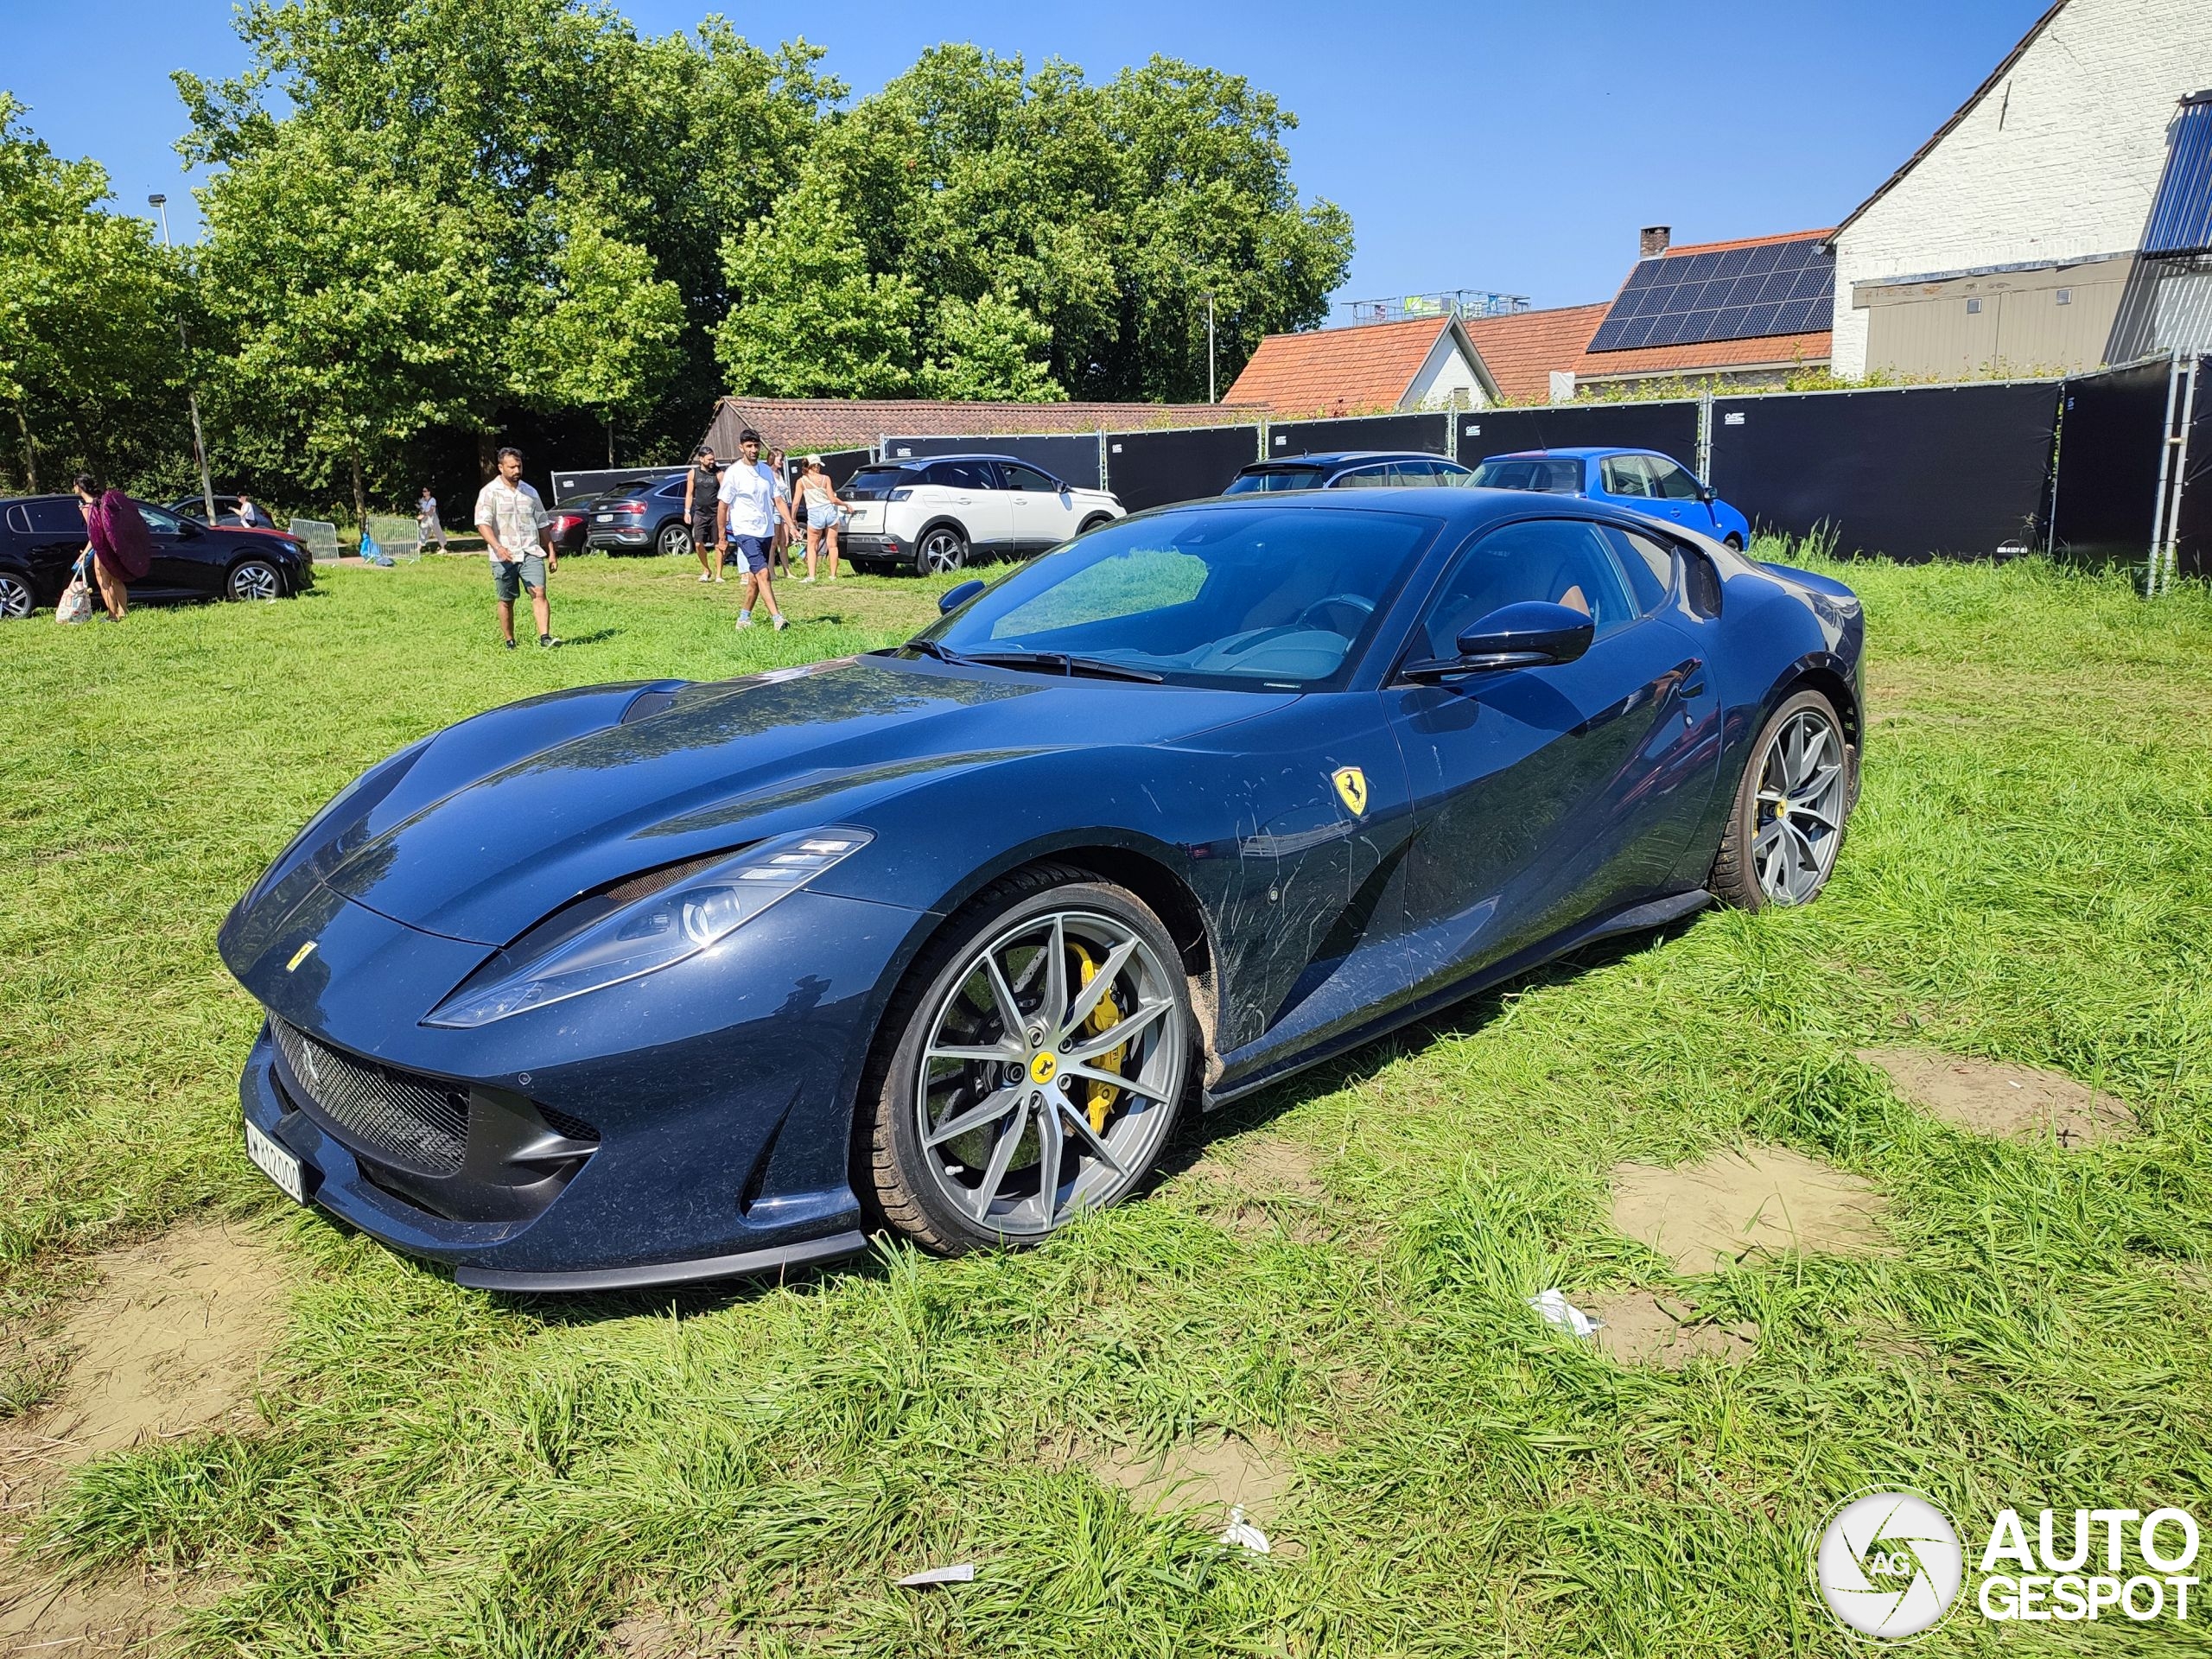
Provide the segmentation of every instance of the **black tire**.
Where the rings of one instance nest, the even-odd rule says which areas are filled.
[[[22,620],[29,617],[36,607],[35,594],[30,577],[27,573],[0,568],[0,620]]]
[[[272,563],[258,558],[248,557],[230,567],[226,577],[224,594],[233,601],[273,601],[283,594],[284,584],[281,574]]]
[[[931,525],[916,543],[916,565],[921,575],[948,574],[965,568],[970,553],[967,538],[957,526],[947,524]]]
[[[690,526],[678,521],[664,525],[658,534],[656,543],[658,552],[664,556],[690,557],[694,550],[694,543]]]
[[[1758,911],[1770,904],[1798,905],[1811,902],[1823,890],[1839,857],[1859,786],[1857,747],[1849,741],[1839,711],[1826,696],[1815,690],[1802,690],[1785,699],[1760,730],[1740,779],[1707,887],[1721,902],[1747,911]],[[1817,868],[1801,861],[1791,861],[1788,874],[1798,879],[1778,883],[1768,874],[1773,861],[1770,849],[1762,849],[1764,833],[1791,815],[1772,810],[1771,804],[1762,799],[1761,783],[1777,745],[1802,716],[1823,725],[1837,753],[1839,771],[1827,808],[1834,818],[1832,829],[1818,829],[1819,821],[1811,819],[1807,804],[1814,799],[1809,791],[1804,800],[1789,802],[1800,815],[1796,822],[1815,821],[1811,836],[1784,822],[1777,833],[1785,842],[1794,834],[1796,843],[1814,849]],[[1784,858],[1792,857],[1789,845],[1780,849]]]
[[[1101,513],[1093,515],[1084,521],[1077,531],[1078,535],[1088,534],[1092,531],[1114,521],[1111,515]]]
[[[1730,532],[1724,538],[1724,544],[1732,550],[1740,553],[1745,546],[1741,537],[1733,532]]]
[[[1141,1185],[1165,1147],[1201,1069],[1202,1048],[1178,950],[1165,927],[1137,895],[1081,869],[1038,865],[998,881],[956,914],[917,959],[887,1013],[861,1089],[856,1147],[857,1183],[891,1230],[941,1255],[1042,1243],[1079,1211],[1116,1204]],[[1060,936],[1085,960],[1078,930],[1101,925],[1137,943],[1090,1018],[1123,1020],[1116,999],[1127,995],[1136,1011],[1156,1010],[1143,1029],[1097,1063],[1143,1085],[1118,1090],[1116,1104],[1077,1106],[1070,1085],[1090,1091],[1102,1086],[1038,1064],[1060,1050],[1049,1033],[1039,1046],[1052,988],[1033,966],[1000,975],[1018,1004],[1033,995],[1039,1006],[1020,1007],[1024,1029],[1009,1033],[995,1009],[966,1000],[987,951],[1011,963],[1027,930],[1035,928],[1037,943]],[[986,1101],[1013,1093],[1019,1100],[934,1151],[925,1141],[922,1091],[925,1052],[941,1029],[968,1041],[987,1031],[1032,1051],[1030,1060],[929,1061],[953,1067],[927,1086],[947,1090],[935,1126],[942,1130],[987,1088]],[[1046,1201],[1036,1148],[1048,1116],[1061,1142],[1060,1179]],[[1093,1111],[1108,1114],[1090,1137],[1116,1154],[1119,1173],[1090,1152],[1072,1116],[1093,1125]],[[1004,1212],[989,1215],[994,1199],[1027,1189]],[[1081,1001],[1075,978],[1064,978],[1069,1010]],[[957,1014],[977,1023],[966,1033],[947,1023]],[[954,1201],[955,1192],[981,1198],[966,1208]],[[1077,1022],[1086,1041],[1096,1041],[1096,1028]],[[1032,944],[1032,965],[1052,953]],[[982,1168],[958,1154],[986,1153]],[[1061,918],[1065,934],[1051,933],[1053,917]]]
[[[884,575],[890,568],[881,561],[855,556],[849,556],[847,562],[852,569],[859,574],[869,575]]]

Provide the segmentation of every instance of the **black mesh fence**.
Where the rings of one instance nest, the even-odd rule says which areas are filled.
[[[685,469],[681,465],[578,470],[556,470],[551,475],[555,505],[585,499],[630,482],[649,482],[679,474]]]
[[[977,454],[1010,456],[1026,462],[1077,488],[1099,488],[1099,434],[1090,432],[1068,435],[1021,435],[942,437],[886,435],[881,443],[881,457],[887,461],[931,455]]]
[[[2177,569],[2182,575],[2212,576],[2212,358],[2199,359],[2196,371],[2196,399],[2183,452],[2180,459],[2183,477],[2177,524]]]
[[[1801,394],[1777,393],[1714,399],[1712,407],[1710,482],[1721,498],[1745,512],[1757,530],[1833,537],[1839,552],[1883,554],[1902,560],[1991,557],[2039,544],[2059,394],[2056,382],[2018,382]]]
[[[2157,512],[2160,451],[2164,439],[2171,365],[2161,359],[2129,367],[2069,378],[2064,383],[2050,541],[2056,556],[2088,562],[2148,562]],[[2188,504],[2184,492],[2183,522],[2187,523]]]
[[[1192,429],[1146,430],[1107,434],[1107,485],[1125,509],[1130,512],[1219,494],[1241,469],[1259,457],[1261,429],[1256,424]]]
[[[1692,471],[1697,470],[1700,407],[1694,399],[1666,402],[1567,404],[1465,412],[1458,416],[1457,459],[1468,467],[1491,455],[1528,450],[1595,446],[1654,450],[1668,455]]]
[[[1268,429],[1268,457],[1272,459],[1347,450],[1405,450],[1444,455],[1449,453],[1452,415],[1413,413],[1324,420],[1271,423]]]

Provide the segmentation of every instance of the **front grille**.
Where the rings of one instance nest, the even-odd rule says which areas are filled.
[[[283,1020],[272,1018],[270,1025],[293,1091],[305,1097],[301,1103],[373,1152],[385,1154],[427,1174],[450,1175],[461,1166],[469,1131],[467,1089],[346,1055]]]

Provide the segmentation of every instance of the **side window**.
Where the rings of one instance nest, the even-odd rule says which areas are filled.
[[[140,502],[139,511],[150,532],[156,536],[176,537],[181,533],[181,524],[177,518],[165,511]]]
[[[1395,482],[1391,475],[1391,469],[1387,464],[1360,468],[1338,475],[1332,486],[1338,488],[1370,488],[1393,487]]]
[[[976,461],[938,461],[929,467],[926,481],[931,485],[965,490],[988,490],[997,488],[996,480],[987,463]]]
[[[1389,481],[1395,486],[1403,487],[1434,487],[1440,483],[1434,467],[1427,461],[1400,461],[1392,465]]]
[[[1005,481],[1004,487],[1014,490],[1047,493],[1057,493],[1060,486],[1035,467],[1014,461],[1003,461],[999,464],[999,469]]]
[[[1440,486],[1452,487],[1467,487],[1471,484],[1474,475],[1471,469],[1454,463],[1438,461],[1430,464],[1436,482]]]
[[[1583,491],[1583,463],[1578,461],[1564,460],[1541,462],[1541,481],[1535,486],[1542,492],[1579,496]]]
[[[1666,499],[1680,500],[1694,500],[1698,499],[1698,481],[1687,470],[1670,460],[1654,456],[1643,458],[1644,466],[1651,476],[1656,494]]]
[[[1602,531],[1616,554],[1640,611],[1649,614],[1663,606],[1674,587],[1675,556],[1666,545],[1637,532],[1609,526]]]
[[[1649,498],[1654,493],[1642,456],[1627,455],[1605,458],[1601,464],[1605,488],[1609,494],[1627,498]]]
[[[1529,601],[1558,602],[1589,614],[1601,639],[1641,615],[1599,526],[1585,521],[1554,518],[1510,524],[1492,532],[1460,556],[1430,607],[1415,642],[1415,655],[1445,658],[1456,654],[1458,635],[1483,618],[1506,605]]]
[[[25,505],[25,508],[11,509],[11,518],[15,512],[28,510],[29,533],[42,535],[65,535],[83,537],[87,532],[83,511],[73,499],[62,498],[54,499],[34,500]]]

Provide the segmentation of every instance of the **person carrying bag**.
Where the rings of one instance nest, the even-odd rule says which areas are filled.
[[[72,578],[65,589],[57,609],[55,620],[60,624],[76,624],[89,621],[92,609],[86,561],[90,550],[79,558],[73,569]]]
[[[73,482],[87,524],[92,570],[110,619],[120,622],[127,607],[127,583],[144,579],[150,568],[153,550],[151,535],[135,502],[120,488],[101,492],[90,474],[79,474]]]

